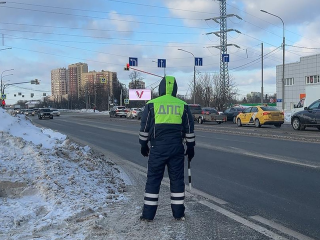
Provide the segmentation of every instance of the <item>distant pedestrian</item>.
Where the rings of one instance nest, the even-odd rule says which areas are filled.
[[[171,201],[171,207],[174,218],[178,220],[184,220],[185,214],[185,208],[184,204],[185,194],[184,171],[184,155],[186,154],[190,160],[194,157],[195,136],[194,131],[194,121],[188,105],[180,99],[176,98],[177,88],[177,84],[175,78],[171,76],[165,76],[162,80],[159,86],[159,97],[148,102],[142,114],[141,125],[139,137],[139,142],[141,145],[141,154],[147,158],[149,155],[148,164],[148,170],[144,198],[144,205],[141,220],[151,221],[154,219],[157,209],[161,182],[164,174],[165,166],[167,166],[170,181]],[[186,141],[187,149],[185,154],[183,142],[184,138]],[[149,141],[152,149],[149,149],[148,143]]]
[[[95,112],[96,108],[95,106],[94,108],[94,112]]]

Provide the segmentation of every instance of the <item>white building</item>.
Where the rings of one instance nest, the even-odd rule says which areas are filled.
[[[320,73],[320,54],[316,54],[318,55],[314,55],[300,58],[300,62],[285,64],[285,75],[284,109],[287,110],[291,110],[295,104],[299,102],[301,98],[305,97],[305,86],[308,84],[319,84],[320,86],[320,81],[319,77]],[[282,77],[283,69],[281,64],[276,67],[276,79],[277,101],[277,107],[282,110]]]

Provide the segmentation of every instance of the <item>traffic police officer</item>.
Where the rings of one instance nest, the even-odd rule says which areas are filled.
[[[190,160],[194,157],[195,136],[194,133],[194,120],[187,104],[176,97],[177,89],[177,84],[175,78],[171,76],[166,76],[161,81],[159,88],[159,97],[155,99],[151,100],[147,103],[141,118],[141,126],[139,136],[139,142],[141,145],[141,154],[147,158],[149,155],[147,179],[145,190],[143,211],[140,219],[150,221],[154,219],[157,210],[160,186],[164,174],[165,166],[167,165],[170,182],[171,200],[171,207],[174,218],[178,220],[184,220],[184,213],[185,209],[184,204],[185,193],[184,174],[184,155],[186,154]],[[187,149],[185,153],[183,142],[184,138],[186,142]],[[149,149],[148,143],[149,141],[152,149]]]

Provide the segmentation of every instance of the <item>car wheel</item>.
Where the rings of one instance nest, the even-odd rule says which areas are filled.
[[[305,128],[301,123],[299,119],[298,118],[294,118],[292,122],[292,126],[294,130],[304,130]]]
[[[236,117],[233,117],[233,123],[236,124]]]
[[[50,116],[50,119],[53,119],[53,116]]]
[[[256,128],[260,128],[261,126],[259,119],[255,119],[255,126]]]
[[[274,126],[277,128],[279,128],[283,125],[281,124],[276,124]]]
[[[216,123],[221,124],[223,122],[218,122]]]
[[[41,120],[42,119],[39,115],[38,118],[39,119]]]
[[[240,127],[242,126],[241,120],[238,118],[237,121],[237,126]]]
[[[203,124],[203,120],[200,116],[198,119],[198,122],[201,124]]]

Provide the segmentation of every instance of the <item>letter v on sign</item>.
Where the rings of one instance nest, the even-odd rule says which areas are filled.
[[[144,91],[141,91],[139,94],[139,91],[136,91],[136,93],[139,99],[140,98],[141,98],[143,94]]]

